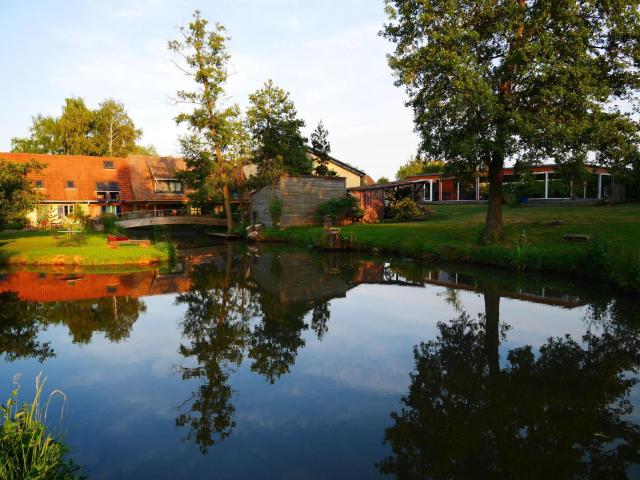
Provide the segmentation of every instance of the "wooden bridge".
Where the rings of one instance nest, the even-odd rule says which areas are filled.
[[[209,215],[203,215],[192,211],[188,209],[169,209],[167,210],[149,210],[126,213],[119,215],[116,224],[124,228],[132,228],[145,227],[157,225],[205,225],[227,227],[226,219],[216,217]]]

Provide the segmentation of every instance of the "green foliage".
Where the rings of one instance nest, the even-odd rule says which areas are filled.
[[[425,161],[417,157],[411,157],[404,165],[400,166],[396,174],[396,180],[402,180],[408,177],[414,176],[426,173],[442,173],[445,169],[445,162],[441,161]]]
[[[280,197],[274,196],[270,199],[269,206],[269,211],[271,216],[272,222],[273,227],[279,227],[282,215],[283,206]]]
[[[247,125],[253,139],[254,159],[258,169],[258,175],[270,178],[275,176],[273,172],[285,172],[295,174],[310,174],[312,169],[312,163],[306,154],[305,140],[300,131],[305,125],[305,121],[299,118],[294,103],[289,97],[289,93],[274,84],[272,80],[268,80],[263,87],[249,96],[250,105],[247,111]]]
[[[16,137],[12,139],[12,152],[79,155],[117,156],[122,157],[146,148],[137,146],[136,142],[142,135],[142,130],[136,128],[133,121],[128,115],[123,104],[112,99],[105,99],[96,110],[90,110],[81,97],[66,98],[60,117],[44,116],[39,114],[32,118],[29,137],[20,138]]]
[[[106,234],[116,235],[124,233],[125,231],[124,229],[116,224],[117,220],[116,216],[112,214],[103,214],[100,218],[100,223],[104,226],[104,230]]]
[[[330,217],[334,224],[337,224],[345,220],[355,221],[362,217],[364,213],[359,206],[357,199],[351,195],[345,196],[347,197],[331,199],[320,204],[317,208],[315,213],[315,217],[318,222],[322,222],[326,216]]]
[[[328,139],[328,131],[326,130],[322,121],[320,121],[315,129],[312,133],[310,138],[311,142],[311,147],[318,158],[316,167],[314,169],[314,173],[319,176],[337,176],[336,172],[328,168],[329,156],[331,150],[330,143]]]
[[[393,203],[390,208],[392,216],[395,220],[402,221],[406,221],[414,219],[422,215],[423,213],[414,200],[408,197],[406,197]]]
[[[516,158],[525,164],[543,157],[552,158],[559,164],[583,164],[593,152],[597,163],[608,165],[626,164],[639,145],[638,125],[631,116],[640,99],[640,0],[621,2],[564,2],[561,7],[545,0],[488,2],[483,0],[386,0],[386,9],[389,19],[382,33],[396,48],[389,58],[389,64],[396,76],[396,84],[406,88],[417,131],[421,138],[420,150],[433,158],[446,159],[455,170],[464,172],[487,171],[494,187],[487,215],[487,238],[500,239],[503,234],[501,207],[501,172],[506,158]],[[616,106],[624,99],[631,107],[623,111]]]
[[[390,180],[386,177],[383,176],[378,179],[377,184],[382,185],[390,183]]]
[[[54,391],[46,402],[43,410],[42,395],[45,381],[40,381],[40,375],[36,379],[36,391],[34,399],[31,403],[20,404],[18,397],[19,389],[18,385],[14,388],[10,399],[1,407],[0,428],[0,478],[7,480],[21,480],[25,479],[42,480],[69,480],[83,477],[79,473],[79,468],[64,458],[68,449],[48,433],[45,424],[49,403],[54,395],[59,395],[65,398],[63,393],[58,390]]]
[[[180,142],[186,166],[182,179],[194,192],[191,199],[194,205],[201,207],[219,197],[223,198],[229,231],[233,228],[229,189],[243,182],[242,167],[248,156],[248,135],[245,130],[239,107],[235,104],[227,107],[221,107],[228,75],[227,66],[230,59],[224,25],[215,24],[212,29],[208,29],[209,22],[201,16],[201,11],[195,10],[192,21],[185,27],[181,27],[181,40],[173,40],[168,43],[169,50],[175,53],[184,65],[178,67],[195,81],[195,89],[191,91],[179,90],[176,98],[182,103],[193,105],[193,110],[179,114],[176,118],[177,124],[187,124],[191,134],[182,137]]]
[[[44,166],[36,162],[21,163],[9,162],[0,158],[0,230],[6,227],[7,223],[22,222],[28,212],[32,210],[40,197],[33,184],[27,177],[28,173],[40,170]]]

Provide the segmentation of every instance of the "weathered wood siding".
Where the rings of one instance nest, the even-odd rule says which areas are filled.
[[[378,222],[384,218],[384,189],[370,189],[368,190],[356,190],[350,191],[350,194],[354,196],[358,201],[360,207],[364,213],[363,220],[368,223],[374,223]]]
[[[273,195],[281,197],[282,209],[281,228],[287,228],[293,226],[305,226],[315,223],[314,214],[319,204],[331,199],[346,197],[346,183],[345,178],[337,177],[295,176],[282,176],[273,191]],[[268,228],[273,226],[269,207],[271,187],[267,186],[253,194],[251,208],[252,214],[257,211],[258,222],[265,224]]]

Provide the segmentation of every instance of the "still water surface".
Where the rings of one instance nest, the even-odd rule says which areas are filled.
[[[72,457],[92,479],[124,478],[381,478],[619,478],[638,476],[640,437],[640,391],[636,384],[636,371],[640,365],[640,308],[636,299],[560,279],[472,268],[427,265],[403,259],[345,254],[323,254],[287,249],[250,250],[228,245],[195,253],[181,260],[172,271],[93,274],[58,271],[24,271],[0,273],[0,396],[8,398],[14,374],[21,374],[22,398],[30,398],[34,376],[43,371],[48,389],[61,388],[68,397],[63,418],[48,419],[71,447]]]

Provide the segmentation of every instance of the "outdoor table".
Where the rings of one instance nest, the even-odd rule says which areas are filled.
[[[58,230],[56,237],[57,242],[57,246],[61,246],[65,244],[69,244],[80,245],[83,237],[81,234],[85,233],[81,230]]]

